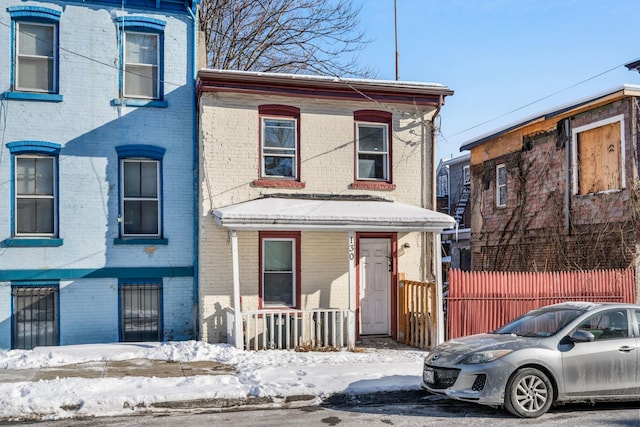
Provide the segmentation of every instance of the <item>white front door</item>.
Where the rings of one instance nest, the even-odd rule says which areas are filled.
[[[391,280],[390,263],[390,239],[362,238],[360,242],[360,335],[385,334],[390,334],[390,284]]]

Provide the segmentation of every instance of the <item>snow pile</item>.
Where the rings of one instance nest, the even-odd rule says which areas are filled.
[[[249,397],[284,397],[298,395],[308,395],[324,398],[336,393],[357,394],[382,391],[413,390],[420,387],[422,364],[426,353],[418,350],[368,350],[364,352],[346,352],[241,351],[225,344],[211,344],[195,341],[164,343],[126,343],[79,345],[59,347],[40,347],[30,351],[18,350],[0,351],[0,369],[34,369],[100,361],[119,361],[131,359],[151,359],[178,362],[213,361],[231,365],[236,369],[235,374],[168,378],[144,377],[100,378],[59,378],[54,380],[33,382],[0,383],[0,417],[62,418],[76,416],[98,416],[121,415],[161,402],[203,399],[241,399]]]

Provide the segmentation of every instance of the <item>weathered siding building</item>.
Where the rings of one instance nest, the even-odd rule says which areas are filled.
[[[439,211],[453,216],[456,221],[456,228],[444,231],[442,235],[442,242],[445,253],[443,259],[445,271],[451,268],[460,269],[467,271],[471,269],[470,230],[471,215],[470,190],[471,183],[470,172],[470,158],[469,153],[455,158],[441,160],[436,173],[438,207]]]
[[[466,143],[460,149],[471,151],[472,229],[471,243],[474,269],[493,271],[553,271],[627,268],[637,263],[637,228],[638,212],[637,183],[638,140],[637,131],[639,86],[625,85],[619,88],[541,114]]]

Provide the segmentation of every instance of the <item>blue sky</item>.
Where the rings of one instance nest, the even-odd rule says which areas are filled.
[[[399,80],[441,83],[455,91],[442,110],[437,149],[437,158],[455,157],[462,154],[459,150],[460,145],[478,136],[537,113],[626,84],[640,84],[640,73],[628,71],[624,64],[640,58],[640,3],[636,0],[397,0]],[[362,5],[361,27],[372,42],[360,55],[360,60],[375,70],[377,79],[395,80],[395,52],[393,0],[353,0],[354,5]]]

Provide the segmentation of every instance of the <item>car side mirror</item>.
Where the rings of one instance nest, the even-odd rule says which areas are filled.
[[[583,330],[576,330],[574,333],[569,336],[569,338],[572,342],[576,343],[591,342],[595,340],[595,337],[593,333],[589,331]]]

